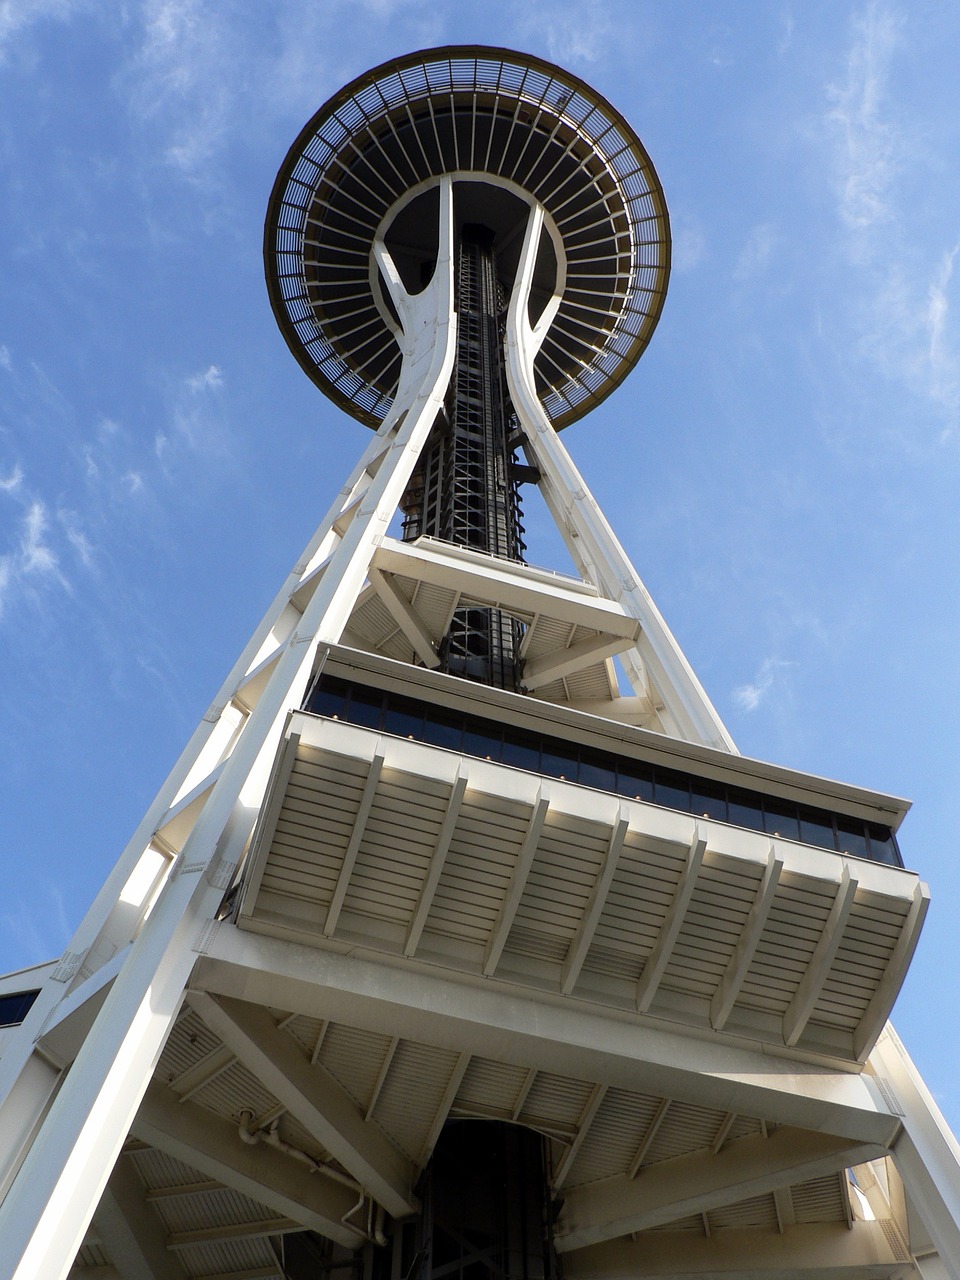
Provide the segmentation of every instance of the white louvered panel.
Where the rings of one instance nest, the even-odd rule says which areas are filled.
[[[371,647],[383,653],[385,644],[396,636],[399,629],[392,615],[376,594],[371,594],[359,608],[355,609],[351,615],[348,629],[356,636],[363,639]]]
[[[550,815],[545,824],[518,909],[514,926],[507,943],[507,951],[558,960],[564,959],[586,909],[609,842],[609,828],[564,814]]]
[[[865,963],[878,962],[885,966],[900,939],[911,903],[886,901],[879,907],[875,906],[875,896],[871,895],[872,901],[863,901],[859,894],[851,909],[844,932],[844,945],[861,952]]]
[[[711,1210],[706,1215],[711,1232],[727,1228],[763,1228],[774,1231],[778,1230],[778,1223],[775,1200],[772,1194],[765,1194]]]
[[[547,684],[538,686],[531,695],[539,700],[562,705],[568,701],[567,689],[562,679],[558,679]]]
[[[71,1280],[83,1280],[83,1268],[104,1268],[104,1274],[117,1273],[113,1270],[111,1259],[98,1243],[85,1243],[80,1246],[75,1258],[74,1266],[77,1270],[71,1270],[70,1274]]]
[[[642,1241],[647,1234],[667,1232],[680,1232],[702,1236],[704,1235],[703,1221],[699,1213],[683,1217],[669,1223],[650,1228],[646,1231],[637,1233],[637,1239]]]
[[[322,904],[329,903],[352,830],[369,766],[364,762],[329,754],[320,765],[315,752],[310,752],[303,758],[297,758],[286,792],[261,882],[262,890]]]
[[[789,1004],[808,966],[812,949],[807,957],[792,955],[786,956],[773,945],[761,940],[740,991],[735,1007],[782,1015]]]
[[[385,769],[382,773],[375,800],[369,815],[344,904],[346,910],[361,916],[407,923],[416,908],[424,878],[436,846],[450,794],[449,787],[431,780],[416,780],[398,771]]]
[[[710,1148],[724,1118],[724,1113],[713,1109],[703,1108],[690,1103],[673,1102],[645,1156],[643,1164],[649,1165],[678,1156]]]
[[[321,907],[330,902],[336,882],[336,868],[334,859],[304,845],[292,845],[287,843],[284,836],[273,842],[261,882],[261,893],[301,900]],[[326,912],[321,909],[315,913],[319,928]]]
[[[133,1149],[128,1158],[135,1163],[139,1175],[147,1190],[193,1183],[202,1180],[201,1175],[191,1166],[155,1148]]]
[[[191,1245],[177,1249],[175,1254],[191,1277],[215,1277],[250,1272],[276,1262],[266,1235]]]
[[[330,1073],[364,1110],[368,1104],[391,1043],[391,1037],[384,1034],[332,1024],[327,1029],[318,1058],[318,1064]]]
[[[324,1025],[323,1020],[303,1015],[299,1015],[286,1025],[285,1030],[295,1038],[308,1055],[312,1055],[320,1032]]]
[[[177,1021],[169,1035],[157,1067],[158,1078],[166,1082],[173,1080],[196,1064],[219,1045],[219,1041],[206,1025],[192,1010],[188,1009]]]
[[[809,966],[821,936],[836,894],[836,886],[822,885],[800,876],[785,876],[778,888],[768,919],[737,1001],[738,1006],[783,1015]]]
[[[572,1187],[627,1173],[662,1100],[610,1087],[604,1098],[568,1174],[566,1185]]]
[[[527,656],[532,659],[552,654],[568,647],[571,642],[571,624],[558,619],[540,616],[534,626],[532,635],[527,642]],[[579,631],[585,635],[590,633],[579,627],[574,630]]]
[[[198,1230],[211,1227],[228,1226],[263,1220],[266,1214],[263,1206],[239,1192],[225,1187],[181,1196],[165,1197],[154,1202],[152,1207],[157,1211],[168,1233]]]
[[[358,800],[369,769],[367,762],[329,750],[321,750],[301,745],[298,750],[287,788],[287,794],[298,794],[306,801],[319,795],[336,797],[340,795],[347,796],[352,792],[354,801]]]
[[[603,976],[634,982],[638,980],[644,965],[644,958],[638,953],[631,955],[619,947],[609,946],[594,942],[591,947],[583,967],[584,971]]]
[[[810,1018],[810,1026],[818,1025],[832,1027],[852,1033],[859,1024],[872,993],[854,992],[841,981],[826,983],[818,996]]]
[[[422,582],[415,598],[415,607],[432,635],[440,636],[444,630],[455,595],[450,589]],[[409,579],[399,579],[404,583],[413,581]]]
[[[491,932],[511,879],[530,818],[530,807],[518,802],[503,802],[498,806],[494,800],[468,791],[456,827],[429,914],[426,932],[436,932],[447,936],[485,943]]]
[[[605,663],[599,662],[566,676],[566,685],[572,701],[609,699],[610,686]]]
[[[841,1187],[840,1178],[834,1174],[795,1186],[791,1190],[794,1210],[797,1223],[846,1222],[846,1214]]]
[[[415,1162],[419,1159],[459,1058],[457,1052],[402,1040],[396,1050],[376,1105],[374,1114],[376,1121],[395,1143]]]
[[[757,1119],[750,1117],[738,1115],[731,1126],[724,1145],[739,1138],[756,1135],[762,1132],[761,1122]]]
[[[662,988],[707,997],[711,997],[722,980],[731,956],[741,935],[758,890],[762,871],[758,868],[754,874],[742,867],[731,866],[729,859],[719,860],[708,853],[698,875],[695,887],[671,956],[661,982]]]
[[[638,974],[656,941],[673,898],[685,860],[680,856],[671,858],[626,844],[596,929],[593,942],[584,963],[584,970],[602,972],[607,969],[614,953],[623,953],[625,965]]]
[[[591,1095],[594,1086],[589,1082],[543,1072],[539,1072],[523,1105],[520,1120],[534,1128],[561,1129],[572,1134],[576,1132],[579,1119]]]
[[[277,1106],[277,1099],[263,1087],[255,1076],[240,1063],[235,1062],[212,1080],[201,1090],[193,1096],[192,1101],[226,1118],[239,1121],[239,1112],[244,1109],[250,1109],[257,1118]]]
[[[507,1119],[511,1118],[528,1076],[526,1068],[474,1056],[468,1065],[455,1100],[456,1109],[466,1114],[473,1110],[480,1114],[496,1113]]]
[[[558,936],[547,931],[515,925],[510,932],[508,944],[504,947],[504,956],[515,955],[522,955],[538,960],[559,964],[563,962],[569,950],[569,944],[565,935]],[[502,967],[509,969],[509,962],[505,961]]]

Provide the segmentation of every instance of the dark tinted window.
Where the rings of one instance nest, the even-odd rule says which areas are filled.
[[[689,776],[672,770],[664,769],[658,766],[655,771],[654,788],[654,798],[656,803],[667,807],[684,810],[688,810],[690,801],[690,781]]]
[[[39,994],[39,989],[0,996],[0,1026],[12,1026],[21,1023]]]
[[[731,786],[728,790],[728,820],[734,824],[756,830],[763,830],[763,819],[760,796]]]
[[[841,853],[847,853],[855,856],[866,857],[867,853],[865,826],[862,821],[841,817],[837,818],[838,848]]]
[[[389,693],[321,675],[307,702],[307,710],[418,740],[610,792],[787,838],[896,866],[903,865],[896,842],[889,828],[772,797],[600,750],[590,750],[551,736],[508,726],[502,728],[489,718],[444,708],[395,693]]]
[[[625,796],[649,802],[653,802],[653,770],[651,766],[645,765],[641,762],[630,760],[620,760],[617,766],[618,780],[617,789],[619,793]]]
[[[388,699],[384,723],[384,727],[387,732],[406,737],[421,738],[423,734],[423,706],[409,698],[392,697]]]
[[[727,817],[726,788],[723,784],[703,779],[694,778],[692,782],[691,799],[691,812],[697,815],[725,821]]]
[[[616,791],[618,788],[616,771],[612,759],[608,756],[582,749],[580,755],[580,761],[578,779],[584,785],[608,791]]]
[[[383,697],[379,691],[354,684],[350,696],[348,714],[351,721],[362,726],[380,729]]]
[[[538,735],[510,729],[505,735],[502,754],[502,763],[531,771],[540,771],[540,740]]]
[[[800,825],[800,839],[806,843],[829,849],[835,849],[835,839],[832,815],[825,811],[801,807],[799,811]]]
[[[424,735],[427,741],[439,746],[459,751],[462,746],[463,731],[462,716],[458,713],[429,705],[425,706],[424,727]]]
[[[768,833],[795,840],[799,840],[799,832],[798,809],[796,804],[767,797],[764,801],[764,821],[765,829]]]

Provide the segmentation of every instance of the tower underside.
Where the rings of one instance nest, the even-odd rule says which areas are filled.
[[[660,184],[630,127],[589,87],[533,58],[473,49],[438,51],[392,62],[349,85],[307,125],[277,178],[265,237],[271,297],[287,341],[317,384],[376,431],[228,677],[61,959],[0,982],[0,1195],[0,1277],[89,1280],[314,1280],[555,1280],[743,1276],[815,1280],[960,1280],[960,1151],[887,1021],[919,936],[929,897],[896,844],[905,801],[741,756],[557,435],[620,381],[651,335],[664,292],[670,247]],[[537,483],[581,576],[563,576],[524,563],[519,481]]]

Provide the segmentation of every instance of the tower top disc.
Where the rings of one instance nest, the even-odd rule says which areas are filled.
[[[554,295],[561,301],[534,363],[538,392],[556,430],[584,415],[620,383],[644,351],[662,311],[670,265],[669,221],[661,185],[644,147],[621,115],[585,82],[536,57],[496,48],[465,46],[422,51],[389,61],[359,77],[331,98],[304,127],[281,166],[269,200],[263,245],[269,297],[281,331],[305,372],[338,405],[372,428],[382,422],[396,391],[401,362],[397,321],[371,251],[375,237],[383,238],[411,293],[427,281],[435,264],[439,177],[453,175],[456,224],[481,224],[492,234],[499,269],[508,284],[519,254],[530,206],[537,201],[546,213],[531,305],[543,308]]]

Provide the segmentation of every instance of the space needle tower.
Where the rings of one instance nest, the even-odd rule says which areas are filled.
[[[120,1280],[622,1280],[736,1275],[811,1280],[960,1280],[960,1150],[887,1020],[920,934],[929,894],[897,844],[904,800],[741,756],[559,437],[617,387],[641,357],[662,311],[670,265],[669,223],[661,186],[645,149],[623,116],[583,81],[535,57],[470,45],[397,57],[346,85],[309,120],[283,162],[268,204],[263,254],[270,302],[287,345],[321,392],[370,430],[362,453],[60,959],[0,980],[0,1278]],[[537,487],[572,557],[573,576],[527,564],[521,494]]]

